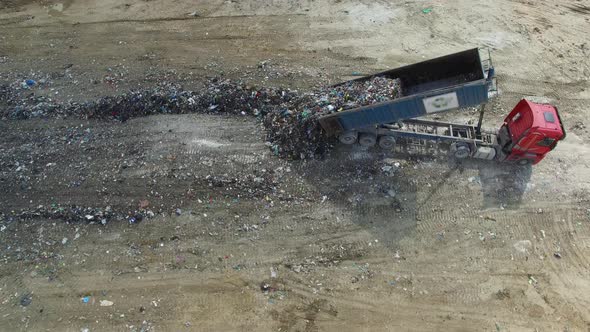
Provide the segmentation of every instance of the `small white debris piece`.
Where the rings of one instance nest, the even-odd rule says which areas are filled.
[[[112,301],[106,300],[101,300],[100,302],[100,306],[104,307],[108,307],[113,305],[114,303]]]
[[[518,241],[513,245],[516,250],[521,253],[526,254],[532,247],[532,242],[529,240],[520,240],[522,241]]]
[[[68,242],[68,238],[66,237],[64,237],[61,242],[62,242],[63,246],[64,245]]]

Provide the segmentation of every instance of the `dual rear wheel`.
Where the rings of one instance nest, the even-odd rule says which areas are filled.
[[[458,143],[453,143],[451,146],[451,152],[454,157],[458,159],[464,159],[471,155],[471,149],[469,145],[469,144],[462,142],[456,142]]]

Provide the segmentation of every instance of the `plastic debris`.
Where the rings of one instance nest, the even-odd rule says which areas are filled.
[[[532,285],[536,285],[538,283],[536,279],[531,275],[528,276],[529,280],[528,278],[528,283]]]
[[[86,296],[82,298],[82,302],[85,303],[89,303],[90,301],[90,297],[88,296]]]
[[[111,301],[107,300],[101,300],[100,302],[100,306],[105,307],[113,306],[115,304]]]
[[[32,298],[31,294],[24,294],[20,299],[19,304],[24,307],[29,306],[32,302]]]

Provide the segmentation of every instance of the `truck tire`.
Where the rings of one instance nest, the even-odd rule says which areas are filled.
[[[380,136],[378,142],[379,146],[383,149],[391,149],[395,146],[395,142],[396,142],[395,138],[391,136]]]
[[[516,162],[516,164],[520,166],[527,166],[532,164],[533,162],[533,160],[529,159],[521,159]]]
[[[344,144],[347,145],[351,145],[357,142],[358,138],[358,133],[354,131],[349,131],[344,133],[339,136],[339,141]]]
[[[464,159],[468,157],[471,153],[471,150],[468,144],[463,142],[459,142],[457,143],[453,143],[451,146],[451,152],[455,158],[460,159]]]
[[[364,147],[372,147],[376,145],[377,139],[376,135],[368,133],[361,133],[359,136],[359,144]]]

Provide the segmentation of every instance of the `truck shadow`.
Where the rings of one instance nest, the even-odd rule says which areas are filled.
[[[309,161],[300,165],[298,171],[311,184],[348,219],[361,228],[369,233],[382,244],[390,248],[395,249],[399,240],[413,233],[416,229],[418,208],[416,183],[411,177],[407,177],[402,170],[396,170],[395,166],[384,165],[383,156],[361,149],[354,149],[350,151],[334,151],[329,158],[319,161]]]
[[[469,159],[458,162],[452,160],[448,161],[451,165],[455,164],[457,168],[472,169],[478,171],[478,177],[471,180],[480,183],[483,196],[483,208],[496,208],[500,207],[507,208],[518,208],[522,202],[523,197],[528,188],[532,173],[532,165],[520,166],[515,164],[473,159]]]
[[[480,183],[483,200],[479,208],[517,208],[522,200],[532,173],[531,166],[526,167],[494,162],[469,159],[458,162],[450,158],[422,158],[411,155],[395,153],[395,155],[353,147],[344,149],[337,149],[325,160],[309,161],[298,166],[298,172],[347,217],[355,224],[367,231],[388,248],[396,249],[400,240],[413,234],[416,230],[424,212],[429,212],[440,197],[446,195],[444,191],[457,186],[467,187],[471,183]],[[393,157],[398,161],[413,160],[407,166],[398,168],[383,161]],[[428,178],[428,186],[418,185],[417,177]],[[411,166],[428,163],[433,169],[416,168]],[[469,176],[473,171],[477,172],[478,176]],[[430,224],[430,220],[422,220],[426,224]],[[451,191],[447,195],[453,195],[457,192]]]

